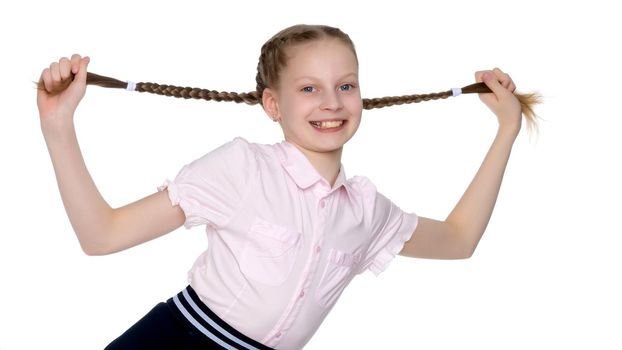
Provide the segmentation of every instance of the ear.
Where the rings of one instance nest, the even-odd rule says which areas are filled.
[[[280,121],[281,117],[279,108],[278,103],[278,97],[275,91],[269,88],[265,88],[262,95],[262,101],[263,107],[265,111],[273,121]]]

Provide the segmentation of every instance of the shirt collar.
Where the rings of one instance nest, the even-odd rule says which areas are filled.
[[[302,152],[294,145],[284,140],[276,145],[278,150],[277,153],[283,167],[294,181],[299,188],[306,189],[318,182],[320,182],[331,192],[342,186],[348,188],[343,164],[340,165],[340,170],[333,188],[331,190],[328,183],[318,172]]]

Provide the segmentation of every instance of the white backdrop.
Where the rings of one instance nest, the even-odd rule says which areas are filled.
[[[398,257],[378,279],[368,272],[353,281],[306,349],[506,349],[621,348],[622,316],[620,200],[620,83],[619,13],[605,1],[567,2],[551,5],[541,1],[441,1],[437,2],[351,1],[273,2],[108,1],[99,3],[61,0],[6,2],[0,5],[1,65],[0,184],[0,349],[101,349],[154,306],[186,286],[186,272],[206,244],[203,228],[183,229],[119,254],[91,258],[82,253],[65,213],[40,128],[32,83],[52,60],[77,52],[91,57],[90,71],[135,81],[149,81],[233,91],[252,91],[260,46],[278,30],[296,23],[321,23],[340,27],[354,39],[359,55],[363,97],[434,92],[472,83],[474,71],[498,66],[510,73],[521,91],[540,91],[547,100],[537,110],[543,119],[539,138],[522,133],[516,141],[493,217],[473,258],[461,261],[436,261]],[[90,87],[76,115],[77,133],[88,168],[105,199],[116,208],[152,193],[165,178],[173,178],[181,166],[239,135],[261,144],[281,141],[281,130],[256,106],[190,101]],[[454,99],[367,111],[358,133],[346,147],[343,160],[348,176],[366,175],[402,209],[443,220],[465,190],[496,133],[496,119],[474,95]]]

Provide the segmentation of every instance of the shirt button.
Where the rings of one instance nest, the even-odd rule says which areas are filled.
[[[320,207],[323,208],[325,207],[325,200],[321,200],[320,203]]]
[[[319,253],[320,253],[321,249],[321,247],[320,246],[316,246],[315,249],[316,254]]]
[[[279,338],[279,336],[280,338],[282,334],[283,333],[280,332],[276,333],[275,337]]]
[[[299,298],[303,298],[305,294],[304,290],[303,292],[302,290],[299,295]]]

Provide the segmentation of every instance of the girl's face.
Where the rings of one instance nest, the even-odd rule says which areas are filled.
[[[362,111],[362,103],[358,81],[358,64],[355,56],[349,47],[335,39],[323,39],[298,45],[287,49],[288,58],[287,65],[280,74],[279,86],[274,97],[276,104],[271,114],[280,122],[286,141],[294,144],[303,151],[318,152],[322,153],[337,151],[341,154],[342,147],[355,133],[360,123]]]

